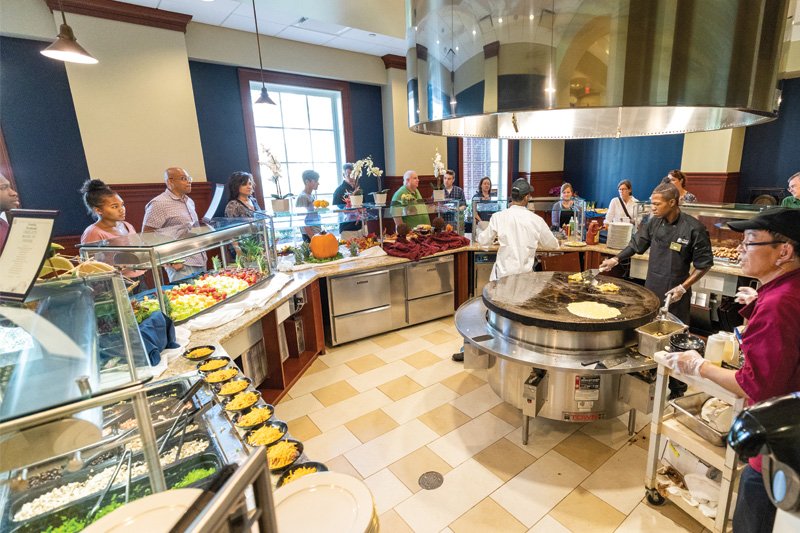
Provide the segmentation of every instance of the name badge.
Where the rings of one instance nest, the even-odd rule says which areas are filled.
[[[674,251],[680,252],[682,248],[682,245],[676,242],[672,242],[670,245],[670,249]]]

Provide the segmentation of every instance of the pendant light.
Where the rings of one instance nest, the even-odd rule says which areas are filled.
[[[63,22],[60,26],[60,28],[57,40],[45,49],[41,51],[41,54],[50,58],[62,61],[69,62],[87,64],[95,64],[99,62],[82,47],[78,44],[71,27],[67,24],[63,7],[61,0],[59,0],[59,9],[61,13]]]
[[[263,70],[263,66],[257,22],[257,18],[255,0],[253,0],[253,8],[254,14],[255,30],[257,41],[259,60],[260,72],[262,85],[260,97],[255,102],[255,104],[265,104],[276,105],[274,101],[269,96],[265,86]]]

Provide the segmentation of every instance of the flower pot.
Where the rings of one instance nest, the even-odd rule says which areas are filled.
[[[350,195],[351,203],[352,207],[358,207],[362,206],[363,200],[363,195],[352,195],[351,197]]]
[[[273,211],[277,213],[278,212],[286,212],[290,210],[290,205],[288,199],[273,199],[271,202]]]
[[[382,205],[386,204],[387,197],[387,193],[372,193],[373,195],[375,204],[380,205]]]
[[[439,190],[435,189],[433,191],[433,200],[436,201],[443,201],[445,198],[445,192],[444,188]]]

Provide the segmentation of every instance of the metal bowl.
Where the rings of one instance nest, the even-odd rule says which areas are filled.
[[[296,463],[298,459],[302,456],[304,448],[303,443],[297,440],[293,439],[285,439],[285,442],[294,443],[297,453],[292,461],[282,466],[274,468],[270,466],[270,472],[275,473],[282,472]],[[284,439],[280,439],[274,442],[267,446],[267,453],[269,458],[269,450],[280,442],[284,441]]]
[[[208,381],[208,376],[212,373],[204,374],[204,381],[210,385],[217,388],[221,387],[225,383],[233,379],[237,378],[240,374],[238,368],[234,368],[237,372],[229,378],[220,381],[212,382]],[[216,371],[222,370],[226,370],[224,369],[219,369]]]
[[[241,391],[237,394],[247,393],[256,395],[256,398],[253,402],[246,406],[238,409],[229,408],[230,403],[236,399],[236,395],[228,399],[224,406],[224,411],[228,413],[241,413],[249,409],[258,403],[261,399],[261,393],[258,391],[252,391],[244,390],[246,391]]]
[[[261,427],[265,425],[270,422],[274,413],[274,408],[271,404],[266,404],[263,408],[268,409],[270,414],[270,418],[261,422],[248,426],[240,425],[239,422],[244,415],[250,411],[244,412],[244,411],[234,416],[232,419],[233,424],[238,428],[247,431],[253,430]],[[262,406],[252,406],[249,411],[262,408]]]
[[[185,351],[181,356],[188,360],[197,362],[204,361],[212,356],[216,349],[214,346],[208,345],[204,345],[202,346],[197,346]],[[209,354],[199,357],[189,357],[188,355],[195,350],[202,349],[204,348],[212,350]]]
[[[280,477],[277,483],[277,487],[281,487],[287,483],[286,479],[290,476],[292,472],[304,467],[309,467],[316,468],[316,472],[306,475],[312,475],[316,473],[328,471],[327,466],[322,463],[313,461],[307,461],[309,462],[296,463],[286,469]]]
[[[221,387],[220,391],[216,391],[217,395],[225,399],[230,398],[241,392],[246,391],[248,387],[252,384],[252,380],[247,377],[235,377],[225,383],[246,382],[247,386],[240,390],[234,393],[230,393],[226,394],[221,392]]]
[[[260,428],[258,428],[248,431],[244,438],[244,442],[253,447],[264,446],[268,446],[284,438],[284,437],[288,431],[288,427],[286,423],[282,421],[278,420],[271,420],[261,427],[270,426],[278,428],[281,432],[280,437],[268,443],[260,444],[251,444],[250,439],[251,435]]]
[[[691,350],[697,350],[702,356],[704,352],[705,344],[702,339],[695,335],[687,333],[680,333],[678,334],[673,334],[670,338],[670,343],[671,351],[676,352],[681,352]]]
[[[196,366],[197,369],[201,374],[206,375],[217,370],[221,370],[230,365],[231,361],[230,357],[224,356],[220,356],[216,357],[208,357],[205,361],[199,362]],[[201,367],[213,361],[224,361],[225,365],[209,370],[202,370]]]

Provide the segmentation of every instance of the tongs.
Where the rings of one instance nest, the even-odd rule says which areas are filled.
[[[597,285],[596,277],[599,275],[600,271],[599,269],[590,269],[580,273],[581,277],[584,282],[589,283],[593,286]]]
[[[658,320],[669,320],[668,318],[669,312],[669,308],[672,296],[671,294],[667,294],[664,306],[659,309]]]
[[[125,491],[125,504],[129,503],[132,465],[132,453],[130,449],[126,449],[121,456],[119,461],[106,487],[97,502],[87,516],[87,519],[91,519],[97,511],[98,511],[103,500],[113,485],[116,478],[123,463],[127,456],[127,473]]]

